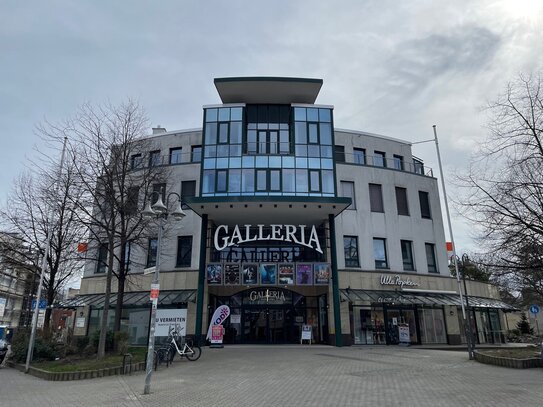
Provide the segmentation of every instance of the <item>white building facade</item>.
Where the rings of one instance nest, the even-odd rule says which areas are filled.
[[[458,344],[466,341],[456,279],[450,278],[437,182],[432,172],[412,152],[408,142],[358,131],[335,129],[332,106],[315,104],[323,80],[284,78],[223,78],[214,80],[223,104],[203,107],[203,129],[170,132],[158,129],[152,137],[154,151],[142,151],[138,158],[170,166],[164,191],[181,194],[187,216],[179,224],[168,218],[161,247],[159,309],[187,309],[187,334],[205,335],[211,313],[221,305],[228,305],[232,313],[225,323],[225,343],[299,343],[303,326],[310,328],[313,341],[335,345],[412,343],[417,344]],[[149,289],[152,277],[142,272],[156,263],[156,239],[151,238],[145,246],[131,250],[131,272],[121,320],[133,344],[146,344],[149,324]],[[503,312],[511,308],[499,300],[495,286],[468,281],[470,312],[479,342],[502,342]],[[97,328],[105,289],[104,260],[97,249],[86,265],[80,296],[69,304],[78,308],[80,322],[75,334],[85,335]]]

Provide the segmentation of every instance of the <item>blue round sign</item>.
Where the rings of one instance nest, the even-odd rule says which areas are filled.
[[[538,306],[534,304],[530,308],[530,312],[534,314],[534,315],[538,313],[539,313],[540,310]]]

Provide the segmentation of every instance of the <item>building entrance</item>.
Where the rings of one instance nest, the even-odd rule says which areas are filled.
[[[304,321],[304,316],[299,314],[301,310],[296,311],[294,307],[277,307],[249,306],[243,309],[242,316],[242,320],[243,328],[241,341],[245,343],[264,343],[268,344],[277,343],[290,343],[297,342],[301,323],[298,321]]]

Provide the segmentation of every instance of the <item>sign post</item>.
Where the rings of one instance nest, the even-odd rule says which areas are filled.
[[[538,338],[540,335],[539,328],[538,326],[537,315],[540,311],[540,309],[538,305],[534,304],[530,306],[530,311],[534,316]],[[543,356],[543,344],[542,346],[542,358]]]

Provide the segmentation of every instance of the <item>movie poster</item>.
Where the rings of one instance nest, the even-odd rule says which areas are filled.
[[[224,267],[224,284],[227,285],[240,285],[240,265],[238,264],[225,264]]]
[[[314,267],[315,285],[328,285],[330,280],[331,275],[331,271],[330,266],[329,264],[322,263],[324,264],[315,264]]]
[[[258,265],[256,264],[252,264],[244,263],[242,269],[242,284],[245,285],[254,285],[258,284]]]
[[[312,285],[313,283],[313,273],[312,264],[297,264],[296,267],[296,281],[297,285]]]
[[[279,264],[279,284],[284,285],[293,285],[294,283],[294,265],[292,264]]]
[[[264,285],[276,284],[277,278],[277,265],[275,264],[260,264],[259,272],[260,276],[260,282],[263,286]]]
[[[221,285],[222,283],[222,265],[220,264],[208,264],[207,267],[207,276],[208,284],[211,285]]]

